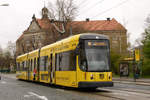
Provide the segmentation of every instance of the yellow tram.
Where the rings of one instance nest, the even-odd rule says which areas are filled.
[[[86,34],[80,34],[72,36],[52,44],[43,47],[37,50],[21,55],[17,57],[17,68],[16,77],[19,79],[45,83],[58,85],[70,87],[81,88],[89,88],[104,87],[113,86],[112,77],[112,73],[110,69],[110,55],[109,46],[110,46],[108,38],[104,35],[96,34],[84,33]]]

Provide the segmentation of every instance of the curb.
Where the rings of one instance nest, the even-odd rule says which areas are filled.
[[[136,82],[124,81],[114,81],[112,82],[116,83],[129,84],[139,85],[150,86],[150,83],[142,82]]]

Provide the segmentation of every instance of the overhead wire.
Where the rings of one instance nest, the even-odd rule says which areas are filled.
[[[82,1],[78,4],[78,8],[82,7],[89,2],[86,2],[89,0],[84,0]],[[77,15],[78,16],[81,14]],[[81,5],[82,5],[82,6],[81,7]]]
[[[96,7],[98,6],[96,5],[98,5],[104,1],[105,0],[101,0],[95,3],[94,4],[94,5],[89,6],[91,7],[86,8],[86,11],[85,10],[81,12],[86,12],[87,13],[88,12],[92,9]],[[88,10],[88,11],[87,12],[87,10]]]
[[[79,7],[84,4],[87,4],[85,3],[89,0],[84,1],[86,0],[84,0],[80,2],[78,6]]]
[[[122,5],[129,1],[130,0],[126,0],[122,1],[121,3],[119,3],[114,6],[103,11],[99,13],[92,17],[93,18],[97,16],[101,15],[109,11]]]
[[[121,2],[112,7],[105,10],[99,13],[92,17],[90,18],[93,18],[107,12],[111,10],[120,6],[129,1],[130,0],[125,0]],[[103,1],[105,0],[101,0],[101,4]],[[76,23],[74,24],[72,25],[74,25],[78,24]],[[98,5],[97,3],[96,5]],[[94,7],[95,7],[95,6],[94,5]],[[87,12],[87,11],[86,10],[86,12]]]

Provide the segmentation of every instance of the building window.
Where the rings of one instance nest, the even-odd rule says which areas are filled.
[[[119,39],[117,38],[119,37],[115,36],[113,38],[112,36],[112,41],[117,41]]]
[[[30,46],[30,41],[28,39],[26,42],[26,46]]]
[[[112,48],[117,48],[119,44],[118,41],[113,40],[112,43]]]

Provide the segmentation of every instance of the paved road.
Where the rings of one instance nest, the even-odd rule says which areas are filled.
[[[99,96],[91,95],[86,92],[86,93],[78,92],[78,90],[66,89],[65,89],[58,87],[44,85],[28,82],[16,80],[15,78],[10,76],[10,78],[6,75],[2,75],[2,80],[0,80],[0,100],[99,100]],[[109,100],[109,97],[101,96],[101,99],[104,100]]]
[[[44,85],[23,81],[16,80],[15,76],[13,75],[2,75],[2,80],[0,80],[0,100],[149,100],[150,98],[150,86],[139,85],[133,84],[125,84],[115,83],[114,87],[108,88],[98,88],[98,89],[93,91],[91,90],[81,90],[64,88],[51,86]]]

